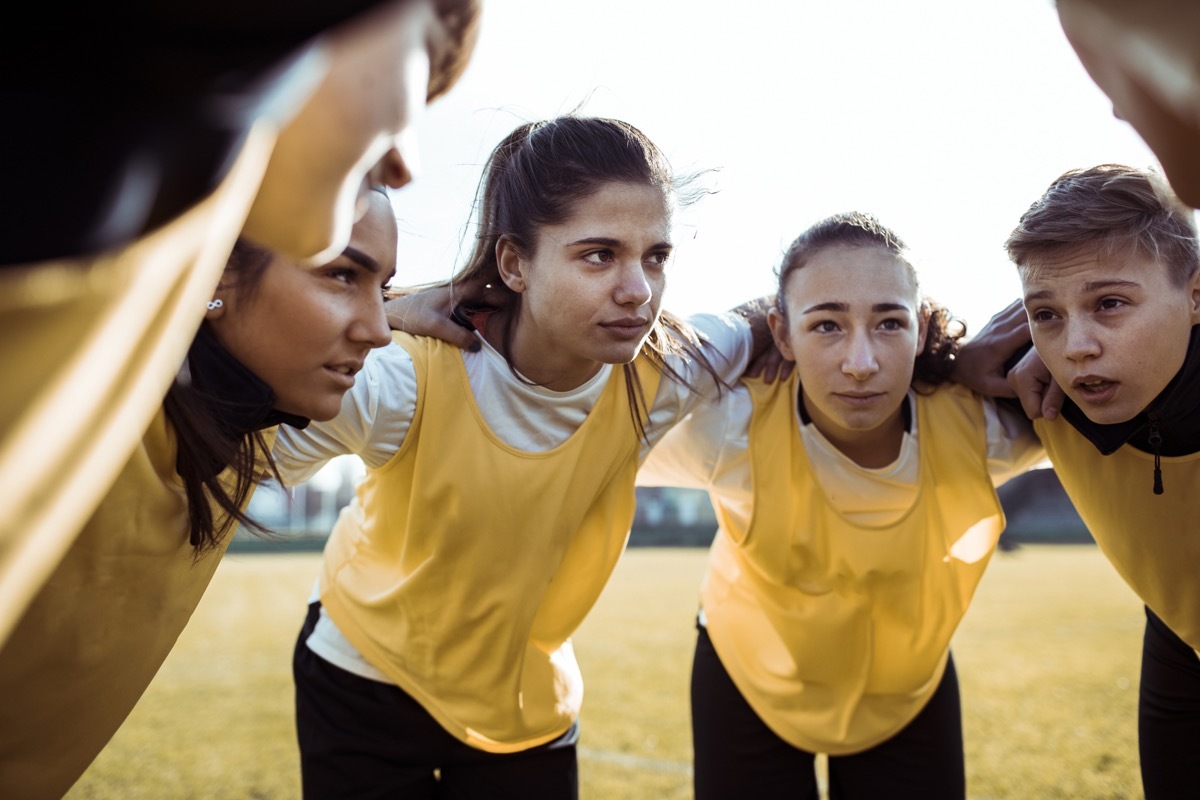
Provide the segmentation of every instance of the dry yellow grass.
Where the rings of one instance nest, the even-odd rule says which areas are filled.
[[[1031,546],[996,556],[954,646],[963,693],[970,798],[1140,798],[1135,737],[1135,704],[1142,619],[1140,606],[1095,548],[1084,546]],[[290,654],[318,559],[315,555],[228,556],[189,628],[127,723],[68,796],[72,798],[290,799],[298,796],[298,765],[291,711]],[[583,798],[690,798],[687,689],[697,588],[705,557],[701,550],[630,550],[575,642],[588,686],[581,739],[581,777]]]

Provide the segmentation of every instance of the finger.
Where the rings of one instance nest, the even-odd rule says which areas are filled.
[[[1029,419],[1035,419],[1041,416],[1041,404],[1043,393],[1034,383],[1028,380],[1022,380],[1021,376],[1016,373],[1010,373],[1008,380],[1009,385],[1014,394],[1020,402],[1023,411]]]
[[[451,343],[461,348],[475,352],[480,349],[480,343],[474,332],[462,327],[448,318],[440,318],[430,322],[430,335]]]
[[[1041,404],[1041,410],[1044,417],[1048,420],[1053,420],[1058,417],[1064,402],[1066,398],[1065,393],[1057,381],[1051,380],[1049,384],[1046,388],[1045,394]]]

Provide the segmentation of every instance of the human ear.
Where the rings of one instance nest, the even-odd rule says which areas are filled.
[[[499,275],[511,291],[522,294],[526,288],[526,279],[524,273],[524,264],[514,244],[509,240],[502,238],[497,241],[496,248],[496,258]]]
[[[224,316],[226,309],[226,301],[222,294],[222,288],[219,286],[212,299],[208,301],[205,314],[205,320],[215,320]]]
[[[776,346],[784,358],[789,361],[796,361],[788,336],[788,324],[786,318],[778,308],[772,306],[767,313],[767,322]]]
[[[1195,273],[1188,279],[1186,285],[1189,295],[1191,318],[1192,325],[1200,324],[1200,269],[1197,269]]]

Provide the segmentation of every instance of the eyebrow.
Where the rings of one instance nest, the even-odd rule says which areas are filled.
[[[586,237],[570,243],[566,246],[589,245],[599,245],[616,248],[620,246],[624,243],[620,240],[608,237]],[[649,250],[668,248],[673,248],[673,243],[665,241],[661,241],[648,248]]]
[[[1140,288],[1141,284],[1134,281],[1114,279],[1090,281],[1083,284],[1082,291],[1089,292],[1105,289],[1114,288]]]
[[[368,271],[373,274],[378,274],[382,272],[382,268],[378,262],[373,258],[365,253],[351,246],[347,246],[343,251],[343,255]],[[388,282],[397,273],[394,268],[387,277]]]
[[[1127,288],[1141,288],[1141,284],[1134,281],[1115,279],[1107,279],[1105,280],[1089,281],[1083,284],[1079,293],[1086,294],[1104,290]],[[1053,294],[1049,289],[1030,292],[1024,296],[1024,303],[1050,298]]]
[[[805,314],[823,312],[846,312],[850,311],[850,307],[848,303],[837,301],[830,301],[811,306],[801,313]],[[876,313],[897,311],[904,312],[909,312],[911,309],[905,304],[887,302],[874,304],[870,309]]]
[[[381,271],[381,267],[377,261],[368,255],[357,249],[351,246],[347,246],[343,251],[343,255],[374,274]]]

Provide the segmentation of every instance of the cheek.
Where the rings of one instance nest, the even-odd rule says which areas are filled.
[[[806,346],[806,341],[793,339],[792,344],[793,354],[796,361],[796,368],[802,385],[816,387],[828,382],[831,377],[840,373],[840,367],[830,355],[829,351]]]
[[[669,279],[668,275],[664,270],[656,273],[652,272],[647,276],[647,280],[652,290],[655,297],[661,302],[661,296],[665,293]]]
[[[1161,329],[1157,331],[1157,343],[1152,339],[1145,339],[1131,353],[1147,371],[1154,370],[1165,380],[1169,380],[1182,366],[1187,356],[1190,329],[1179,328],[1172,331],[1165,331]]]
[[[1047,365],[1052,365],[1061,354],[1061,348],[1058,344],[1059,337],[1055,332],[1039,326],[1033,325],[1030,327],[1032,343],[1039,356]]]
[[[665,275],[661,275],[650,278],[649,283],[651,291],[650,305],[656,317],[662,307],[665,290],[667,282]]]

